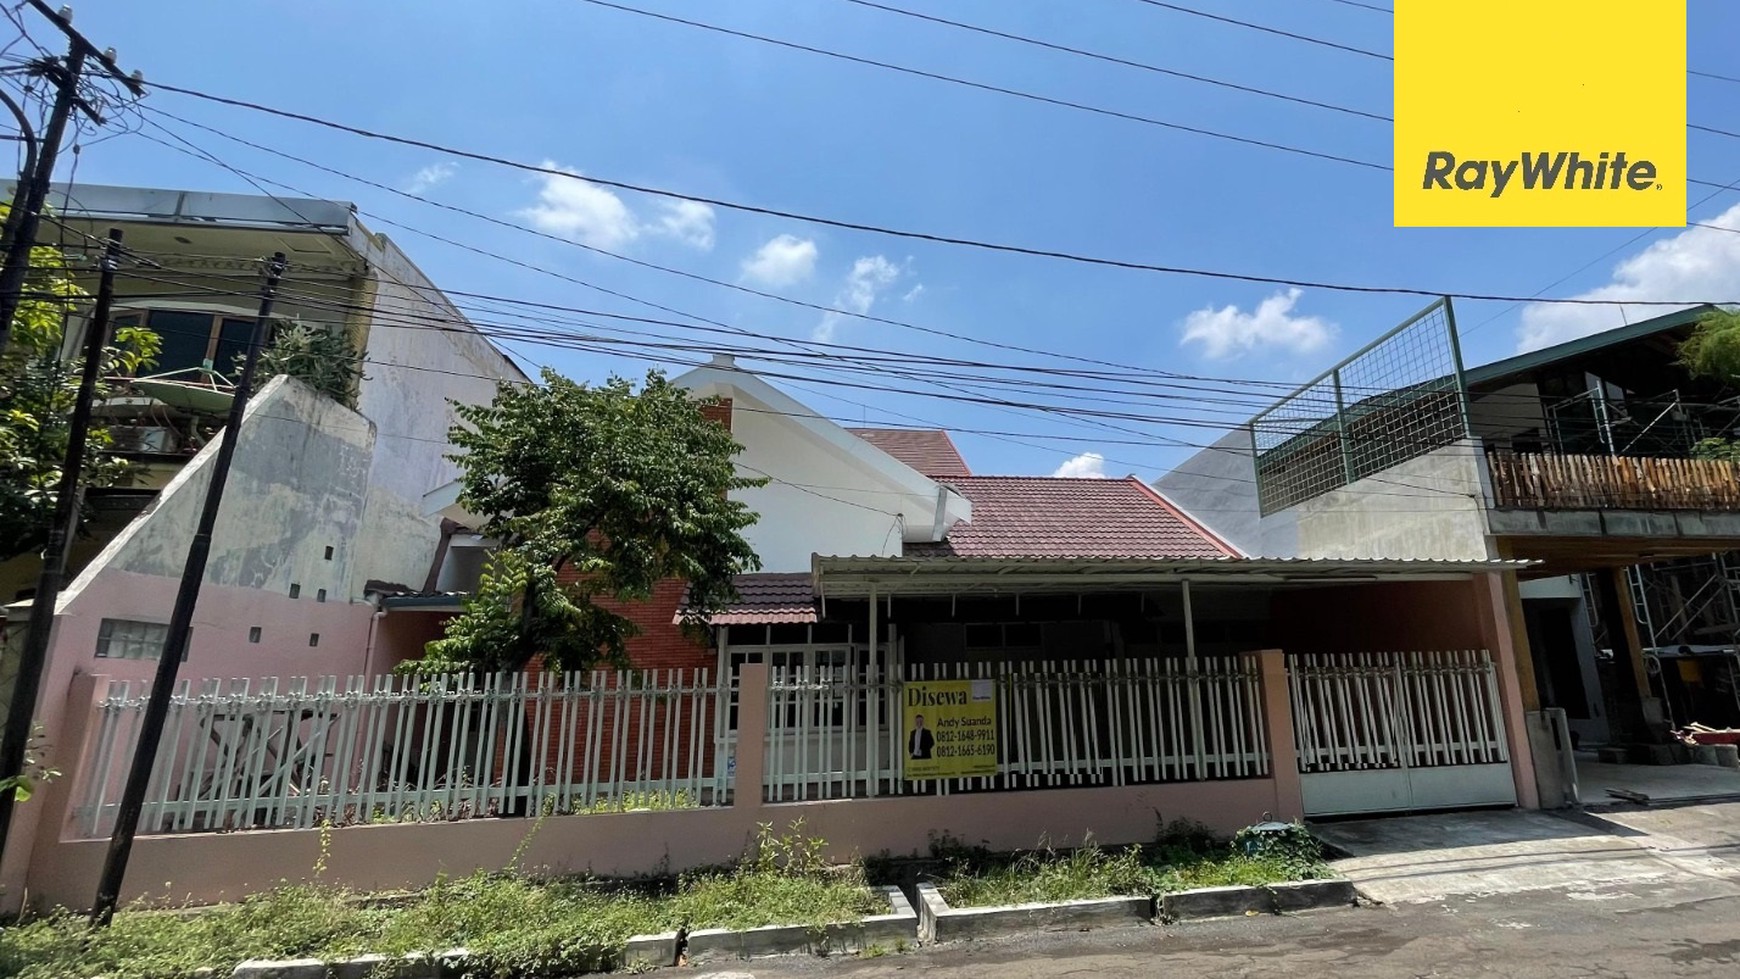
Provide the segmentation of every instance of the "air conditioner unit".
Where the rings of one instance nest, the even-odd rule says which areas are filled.
[[[157,426],[113,426],[108,429],[112,440],[111,451],[125,453],[170,453],[176,451],[179,441],[177,434],[172,428]]]

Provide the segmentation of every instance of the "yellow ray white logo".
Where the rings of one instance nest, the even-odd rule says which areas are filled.
[[[1398,226],[1635,226],[1684,226],[1686,197],[1685,1],[1661,0],[1645,4],[1615,0],[1461,0],[1455,3],[1397,0],[1395,18],[1394,222]]]

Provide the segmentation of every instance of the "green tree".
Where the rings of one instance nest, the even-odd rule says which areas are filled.
[[[1681,344],[1679,351],[1680,363],[1694,375],[1709,378],[1731,386],[1740,386],[1740,311],[1718,309],[1704,315],[1689,338]],[[1694,458],[1740,462],[1740,444],[1725,435],[1700,440],[1692,447],[1691,454]]]
[[[1679,352],[1681,363],[1693,374],[1718,380],[1730,384],[1740,384],[1740,311],[1720,309],[1704,314],[1690,337],[1682,343]]]
[[[732,458],[741,450],[727,427],[705,417],[699,401],[652,370],[637,393],[626,379],[614,377],[600,387],[577,383],[545,369],[542,385],[503,385],[490,405],[457,405],[462,423],[450,432],[462,470],[460,503],[487,520],[476,530],[500,542],[476,594],[408,670],[425,673],[517,669],[538,657],[550,669],[577,670],[626,662],[626,641],[638,631],[630,620],[609,606],[648,598],[657,583],[674,577],[689,583],[690,628],[700,628],[700,618],[736,597],[732,576],[760,566],[743,533],[757,515],[728,496],[729,491],[765,483],[737,476]]]
[[[263,350],[257,370],[261,381],[284,373],[302,381],[341,404],[354,409],[357,403],[358,385],[362,378],[361,355],[347,336],[337,330],[297,323],[278,327],[270,346]],[[246,356],[245,350],[236,356],[232,376],[240,375]]]
[[[67,310],[86,295],[74,282],[66,256],[52,247],[32,248],[32,270],[25,287],[29,297],[17,308],[10,343],[0,355],[0,561],[41,549],[46,544],[55,507],[55,496],[69,436],[69,423],[80,381],[80,358],[61,359]],[[122,327],[110,341],[102,376],[135,372],[150,362],[159,348],[159,337],[142,327]],[[125,463],[102,451],[112,442],[107,428],[92,424],[84,464],[83,485],[100,487],[114,484],[125,471]],[[116,385],[102,381],[97,392],[98,399],[116,394]]]

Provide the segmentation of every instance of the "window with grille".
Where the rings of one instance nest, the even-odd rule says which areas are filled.
[[[101,623],[94,656],[101,658],[136,660],[155,660],[160,657],[168,636],[168,625],[159,623],[105,618]],[[184,649],[182,659],[186,658]]]

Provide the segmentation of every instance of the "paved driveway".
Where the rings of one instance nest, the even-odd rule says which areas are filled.
[[[1649,899],[1650,893],[1671,891],[1693,882],[1717,894],[1740,896],[1740,865],[1728,868],[1688,842],[1656,839],[1649,828],[1630,829],[1618,823],[1608,827],[1585,816],[1577,819],[1541,812],[1501,811],[1398,817],[1319,824],[1313,830],[1349,856],[1334,863],[1369,898],[1387,904],[1433,902],[1461,896],[1485,896],[1561,889],[1572,897],[1604,900]],[[1710,838],[1731,831],[1718,816],[1698,824]],[[1640,826],[1667,825],[1658,812]]]

